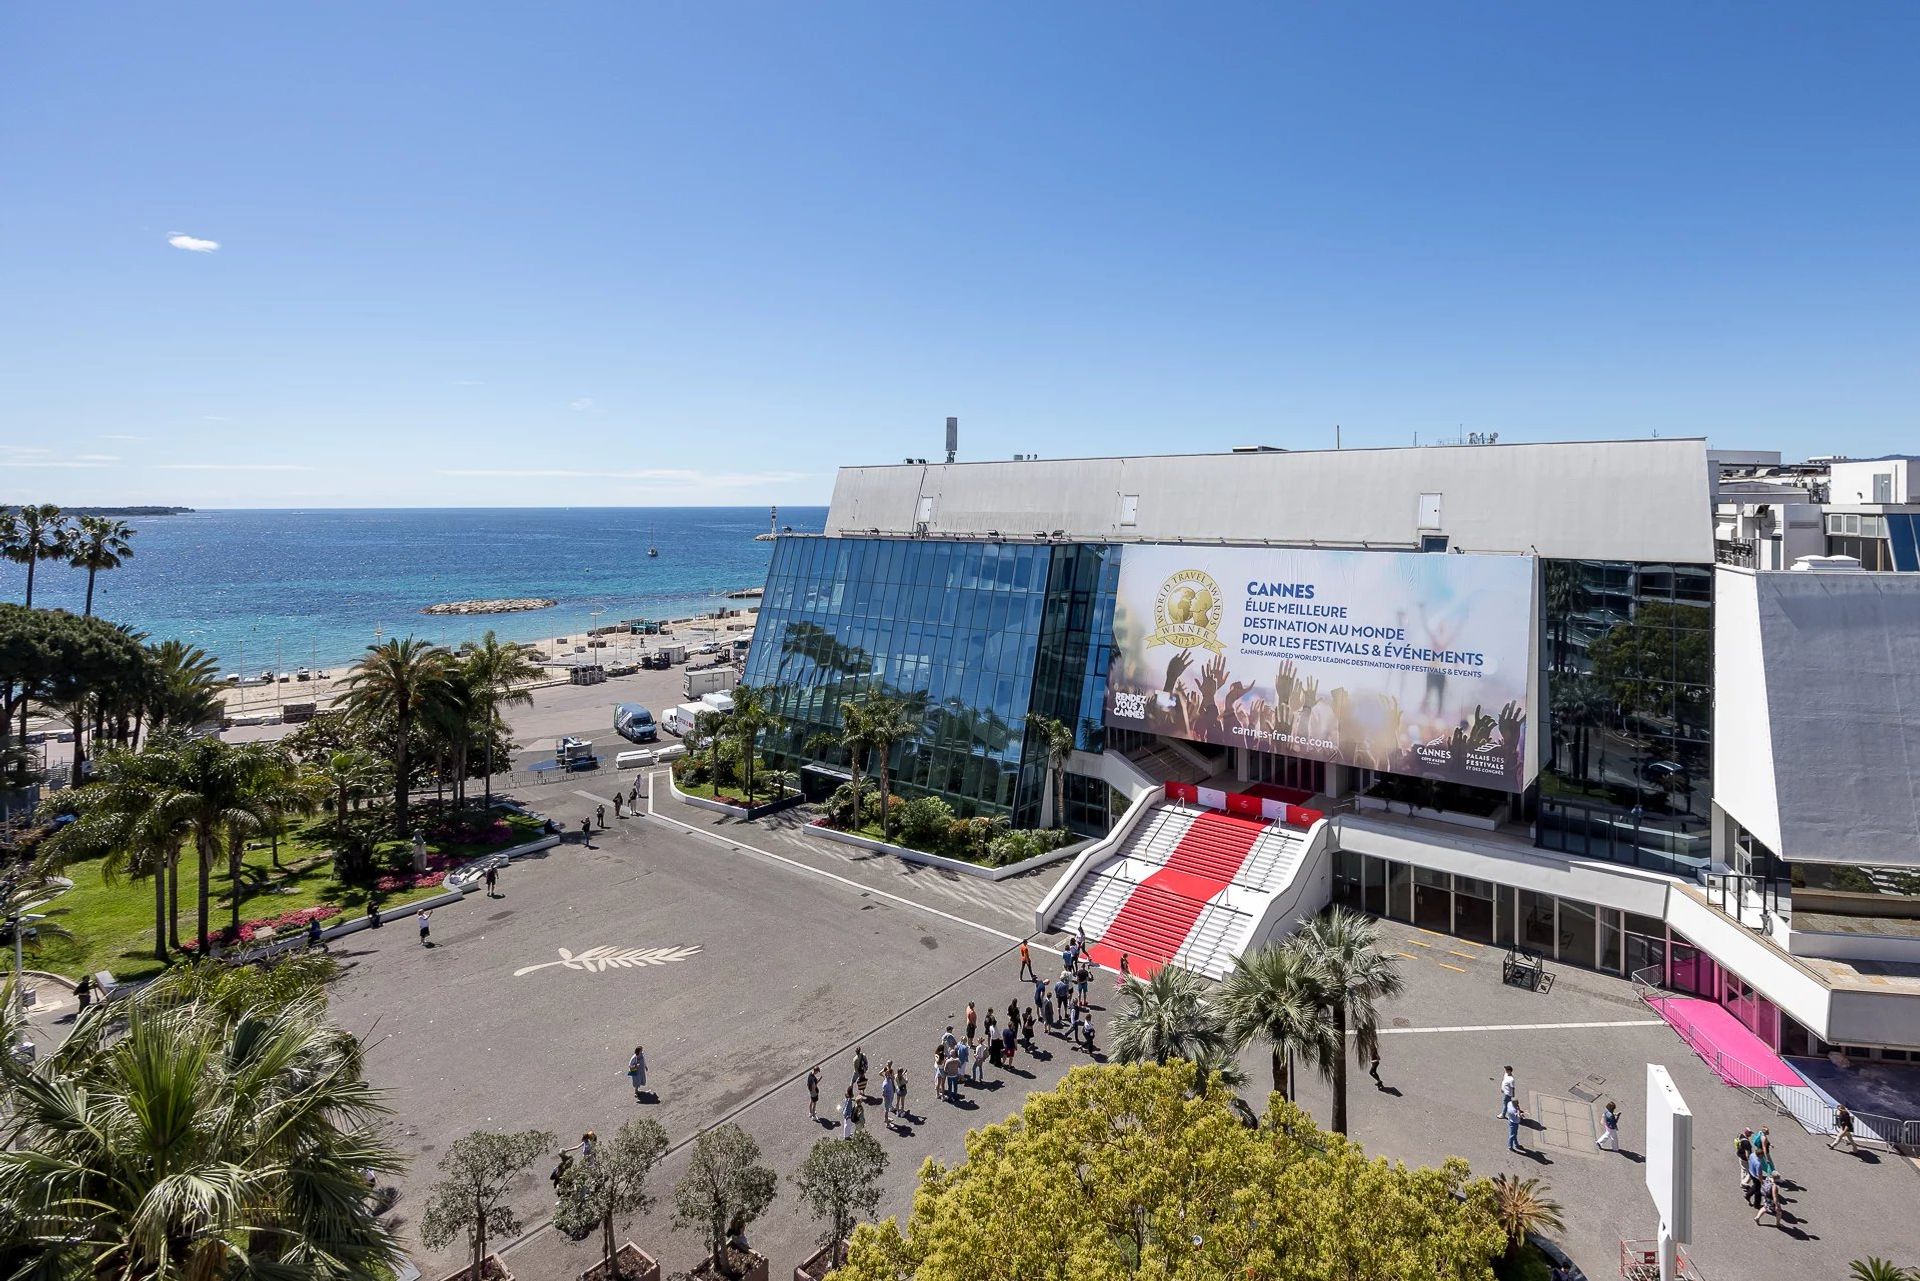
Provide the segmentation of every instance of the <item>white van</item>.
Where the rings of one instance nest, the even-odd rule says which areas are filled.
[[[672,733],[683,738],[693,731],[696,717],[702,714],[715,712],[714,708],[704,703],[689,703],[676,706],[669,711],[665,718],[666,728]]]
[[[734,708],[734,702],[731,693],[723,691],[715,691],[702,695],[700,702],[712,709],[723,714],[730,713]]]

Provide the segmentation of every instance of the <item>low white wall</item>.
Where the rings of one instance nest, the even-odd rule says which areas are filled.
[[[945,868],[963,874],[993,881],[1005,880],[1075,856],[1099,838],[1093,838],[1073,843],[1020,862],[999,867],[987,867],[962,860],[930,853],[839,830],[820,824],[812,824],[807,830],[828,839],[893,855],[909,862]]]
[[[1331,870],[1335,845],[1331,820],[1324,817],[1315,822],[1304,835],[1304,846],[1293,874],[1284,885],[1268,893],[1259,909],[1253,929],[1249,932],[1249,951],[1294,932],[1302,924],[1325,908],[1331,900]]]
[[[1830,991],[1823,981],[1773,946],[1678,885],[1670,895],[1665,918],[1671,927],[1736,974],[1813,1032],[1831,1042],[1843,1039],[1830,1033]]]

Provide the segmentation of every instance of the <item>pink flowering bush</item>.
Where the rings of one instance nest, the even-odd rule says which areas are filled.
[[[259,931],[271,927],[277,932],[290,927],[305,927],[309,921],[317,920],[324,921],[341,914],[342,909],[333,905],[319,905],[285,912],[277,916],[244,921],[236,934],[232,926],[223,927],[211,935],[211,941],[224,948],[232,946],[236,941],[243,944],[252,942]],[[198,939],[189,939],[182,942],[182,950],[191,953],[198,951]]]

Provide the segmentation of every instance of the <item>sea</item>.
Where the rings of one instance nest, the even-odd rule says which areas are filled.
[[[450,646],[492,630],[505,640],[541,640],[626,620],[678,618],[755,602],[726,599],[726,592],[762,586],[774,543],[754,539],[770,529],[767,507],[679,508],[220,510],[124,518],[135,528],[134,557],[122,568],[98,576],[94,612],[142,631],[153,641],[176,638],[204,648],[227,671],[326,669],[349,664],[379,639],[412,636]],[[37,567],[34,604],[81,611],[85,573],[50,560]],[[419,611],[441,601],[523,597],[553,598],[556,606],[532,612],[479,616],[427,616]],[[826,507],[782,507],[777,514],[781,531],[820,532]],[[22,600],[25,568],[0,561],[0,600]]]

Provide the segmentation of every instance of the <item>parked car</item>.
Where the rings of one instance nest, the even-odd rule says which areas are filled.
[[[658,725],[650,709],[637,703],[623,703],[616,706],[613,727],[620,736],[633,743],[650,743],[658,740]]]

